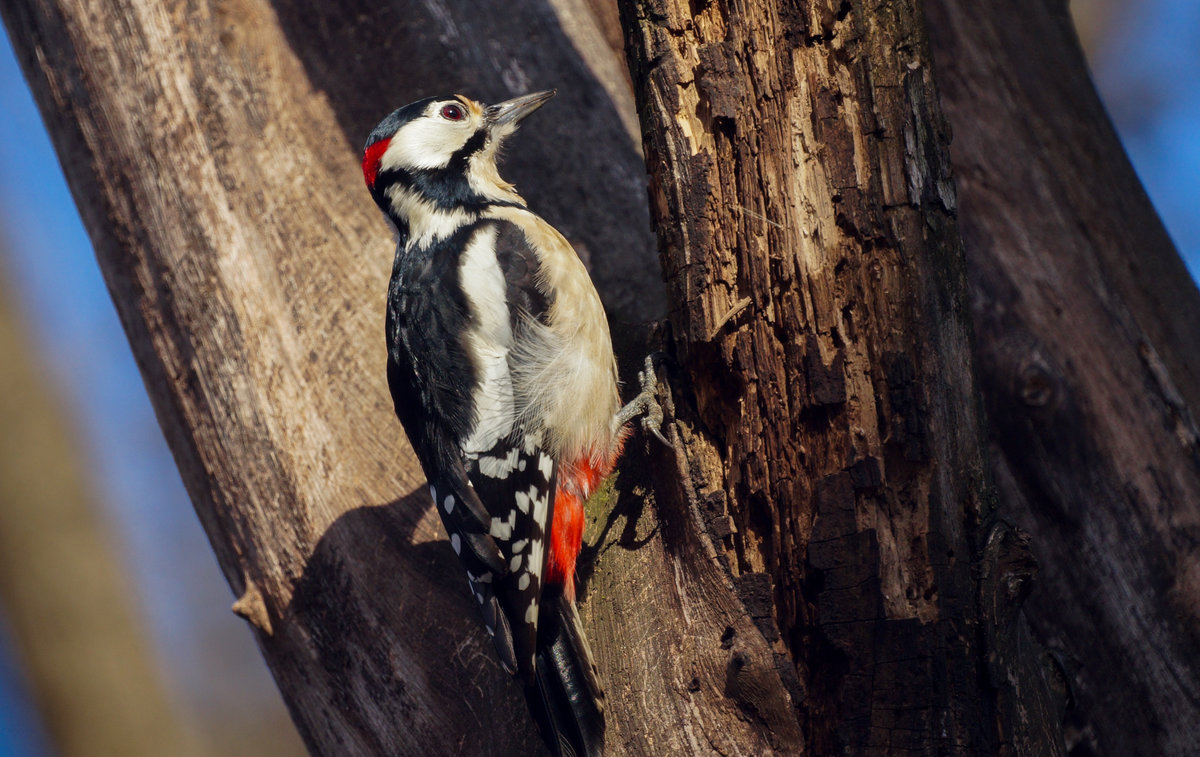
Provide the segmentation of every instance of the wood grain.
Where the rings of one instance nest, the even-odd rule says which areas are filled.
[[[620,120],[548,8],[533,3],[487,15],[466,6],[288,3],[230,0],[200,3],[106,2],[4,2],[2,12],[53,138],[163,428],[220,562],[311,750],[328,754],[414,754],[451,748],[465,754],[509,754],[534,750],[539,745],[518,690],[497,667],[423,491],[423,480],[391,410],[384,382],[383,296],[392,256],[391,234],[363,189],[357,150],[373,121],[418,92],[462,89],[484,98],[557,83],[564,91],[560,111],[514,143],[511,175],[602,264],[612,302],[630,319],[654,308],[654,297],[635,285],[614,289],[625,268],[653,271],[641,193],[642,164]],[[537,41],[521,59],[465,43],[486,28],[497,41],[519,30]],[[585,191],[603,193],[628,222],[618,225],[588,222]],[[553,180],[591,171],[593,186]]]
[[[641,0],[622,7],[651,177],[651,200],[667,282],[675,348],[694,392],[695,416],[680,421],[713,446],[715,462],[692,473],[722,532],[723,553],[737,583],[765,576],[786,649],[797,667],[801,725],[810,754],[997,753],[1015,741],[1028,753],[1062,754],[1061,732],[1043,727],[1056,713],[1034,645],[1023,644],[1020,596],[1004,589],[1022,575],[1022,541],[996,531],[987,476],[986,439],[975,388],[966,276],[947,143],[920,6],[916,3],[805,2],[784,7]],[[990,682],[977,676],[984,660],[995,658],[998,673]],[[1017,708],[1004,686],[1021,690]],[[980,635],[1003,622],[1004,635]]]

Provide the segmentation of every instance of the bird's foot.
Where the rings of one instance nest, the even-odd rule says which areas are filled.
[[[614,417],[613,423],[616,429],[620,429],[640,415],[642,430],[654,434],[667,448],[672,446],[661,431],[664,417],[662,408],[657,400],[658,381],[654,363],[655,353],[645,357],[644,369],[637,374],[641,391],[633,400],[620,409]]]

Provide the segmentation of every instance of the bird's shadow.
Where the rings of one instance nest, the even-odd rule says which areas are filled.
[[[293,716],[308,743],[328,744],[330,731],[355,740],[353,751],[387,754],[410,754],[415,745],[453,740],[446,753],[470,755],[534,755],[546,753],[526,709],[520,685],[500,668],[457,559],[440,529],[426,488],[421,486],[389,504],[358,507],[343,514],[326,529],[304,567],[272,643],[264,644],[264,653],[271,656],[300,654],[317,657],[317,666],[271,665],[277,671],[295,670],[314,691],[307,695],[334,705],[336,714],[318,708],[293,707]],[[658,536],[659,526],[655,519],[648,533],[639,535],[640,520],[647,514],[646,492],[654,459],[633,450],[614,487],[614,503],[592,544],[585,544],[579,561],[578,586],[582,600],[601,548],[637,550]],[[611,533],[624,518],[619,535]]]
[[[588,586],[595,572],[598,561],[607,550],[615,548],[636,551],[652,541],[659,536],[660,524],[656,516],[647,532],[639,534],[642,517],[647,514],[648,498],[651,482],[646,456],[640,450],[633,450],[622,459],[616,479],[610,491],[601,491],[601,496],[607,496],[612,505],[603,515],[603,522],[595,533],[582,547],[577,564],[577,594],[581,601],[586,598]],[[612,534],[619,524],[620,534]],[[637,443],[640,447],[643,442],[639,439]]]
[[[355,741],[346,753],[406,754],[423,744],[446,743],[448,754],[490,755],[539,754],[543,748],[525,708],[520,686],[500,668],[457,559],[442,535],[428,526],[432,505],[423,486],[388,504],[360,507],[342,514],[323,534],[299,577],[272,644],[263,645],[267,655],[303,654],[317,657],[317,666],[271,666],[278,671],[293,670],[312,691],[304,696],[334,705],[336,713],[295,706],[292,714],[307,742],[329,744],[329,733],[342,732],[336,738]]]

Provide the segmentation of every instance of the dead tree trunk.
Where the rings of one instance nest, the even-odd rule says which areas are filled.
[[[1126,158],[1090,81],[1065,5],[1032,0],[1004,3],[932,0],[928,5],[938,79],[955,138],[950,151],[959,191],[961,227],[966,247],[981,385],[991,425],[992,461],[1001,512],[1032,534],[1031,547],[1041,568],[1025,610],[1038,638],[1057,657],[1069,676],[1073,706],[1065,733],[1078,754],[1200,754],[1200,701],[1193,682],[1200,680],[1200,437],[1195,420],[1200,403],[1200,296]]]
[[[971,325],[947,141],[919,4],[801,3],[788,9],[648,1],[629,4],[624,20],[641,111],[651,194],[667,279],[675,347],[695,398],[694,423],[685,419],[698,495],[736,526],[721,544],[740,586],[770,586],[784,647],[797,665],[800,718],[811,754],[961,753],[1061,753],[1053,705],[1040,668],[1010,636],[1023,633],[1017,605],[1030,570],[1022,541],[995,519],[985,456],[987,443],[972,372]],[[1013,688],[1025,709],[1012,707]]]
[[[1200,296],[1140,187],[1091,85],[1065,6],[1034,1],[1012,6],[939,0],[927,4],[937,73],[955,139],[950,157],[958,181],[980,384],[991,420],[988,434],[999,515],[1032,532],[1032,550],[1042,567],[1027,610],[1038,646],[1013,614],[1034,568],[1020,541],[988,539],[981,553],[983,632],[1002,748],[1038,755],[1062,744],[1092,754],[1190,754],[1200,748],[1200,702],[1186,689],[1200,659],[1196,525],[1200,518],[1200,448],[1194,410],[1200,397]],[[768,277],[775,277],[792,246],[786,222],[764,211],[776,196],[769,135],[747,134],[738,125],[783,122],[793,115],[779,101],[779,89],[801,88],[816,123],[800,133],[797,166],[833,163],[866,142],[868,160],[853,162],[855,180],[871,171],[872,137],[889,137],[887,101],[895,82],[871,83],[866,132],[839,138],[836,120],[864,112],[832,86],[832,104],[788,80],[786,64],[754,53],[779,48],[760,35],[827,49],[833,59],[797,69],[835,72],[876,34],[856,4],[812,8],[801,24],[789,15],[714,25],[711,7],[687,23],[660,4],[646,3],[632,25],[631,52],[660,66],[658,82],[643,72],[643,116],[649,145],[675,151],[658,156],[660,229],[667,229],[665,255],[679,270],[672,308],[695,316],[701,327],[676,336],[683,353],[721,348],[739,376],[775,359],[754,332],[756,266],[688,255],[712,234],[741,251],[757,236],[772,250]],[[737,497],[728,508],[750,523],[751,535],[725,541],[750,571],[754,556],[787,539],[787,499],[775,520],[752,520],[762,498]],[[820,637],[824,604],[790,606],[786,583],[776,594],[778,616]],[[804,301],[845,296],[846,260],[818,270]],[[692,373],[703,417],[705,388],[723,400],[732,383],[739,402],[749,394],[737,383],[715,379],[706,353]],[[766,480],[716,465],[707,472],[714,501]],[[845,365],[813,362],[792,361],[792,370],[808,377],[809,401],[816,404],[829,375],[854,375]],[[742,433],[752,438],[745,459],[758,466],[773,457],[756,454],[757,428],[748,433],[709,419],[727,445],[718,460],[738,461]],[[896,51],[915,72],[927,59],[902,32],[881,48],[886,60]],[[705,190],[726,207],[749,209],[748,219],[703,216]],[[807,554],[822,553],[820,506],[827,495],[818,484]],[[747,319],[723,342],[702,328],[714,315],[724,325],[727,313]],[[857,309],[817,308],[813,329],[820,338],[822,320],[838,329]],[[768,556],[764,563],[827,591],[827,583]],[[781,286],[767,300],[768,335],[777,335]],[[736,27],[761,30],[738,61]],[[855,230],[836,191],[833,213],[841,230]],[[692,267],[706,265],[726,284],[723,292]],[[845,671],[822,661],[812,675],[840,677]],[[1049,698],[1028,689],[1041,676],[1056,693]],[[674,50],[686,50],[680,70],[664,72]],[[646,21],[667,27],[656,49]],[[757,190],[767,197],[760,206],[737,199]],[[800,655],[820,654],[803,636]],[[920,142],[905,132],[907,158]],[[812,180],[801,180],[806,201],[814,196]],[[853,486],[860,489],[864,471],[851,469]],[[746,409],[726,413],[745,425]],[[873,255],[879,241],[867,239],[864,252]],[[1043,710],[1018,716],[1016,706]],[[1057,710],[1070,704],[1062,724]],[[877,173],[891,173],[880,158]]]
[[[996,518],[973,372],[965,270],[944,128],[923,21],[915,4],[805,3],[776,10],[644,1],[623,8],[669,290],[671,344],[677,355],[675,453],[635,444],[608,499],[592,504],[584,613],[609,694],[612,754],[901,752],[1056,754],[1063,750],[1055,667],[1043,663],[1019,611],[1033,569],[1024,540]],[[142,0],[5,0],[0,7],[52,133],[167,436],[220,562],[310,749],[321,754],[520,754],[538,747],[517,692],[495,663],[388,403],[383,377],[382,299],[392,245],[358,178],[356,149],[375,120],[396,104],[438,91],[463,91],[489,100],[555,84],[563,94],[513,145],[511,173],[535,206],[579,243],[617,317],[633,320],[657,313],[661,296],[643,226],[646,213],[624,79],[587,3],[341,3],[223,0],[164,6]]]

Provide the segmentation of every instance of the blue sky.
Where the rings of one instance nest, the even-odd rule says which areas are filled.
[[[1200,4],[1192,0],[1153,0],[1122,15],[1123,22],[1112,39],[1111,47],[1101,59],[1093,62],[1095,78],[1127,150],[1147,190],[1195,279],[1200,273]]]
[[[5,35],[0,44],[0,228],[11,254],[2,264],[64,399],[75,418],[90,465],[143,606],[147,608],[154,636],[171,678],[189,684],[208,679],[204,649],[210,633],[240,647],[227,655],[235,667],[257,658],[250,637],[228,613],[230,598],[170,459],[101,276],[50,145]],[[1109,55],[1096,62],[1098,82],[1136,167],[1194,276],[1200,271],[1200,53],[1200,4],[1187,0],[1153,0],[1119,24]],[[14,661],[8,656],[0,617],[0,757],[44,754],[44,746],[22,701]],[[231,693],[210,682],[216,688],[198,696],[220,699]],[[261,673],[251,686],[271,686]]]

